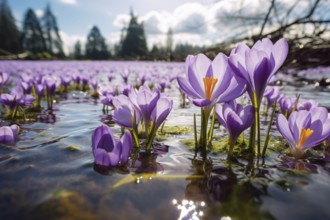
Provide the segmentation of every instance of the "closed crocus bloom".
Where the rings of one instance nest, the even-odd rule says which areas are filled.
[[[237,139],[241,133],[252,125],[254,118],[254,110],[252,105],[246,106],[244,109],[243,106],[239,104],[234,101],[230,101],[232,102],[224,103],[223,105],[217,104],[216,107],[216,115],[221,124],[221,125],[225,127],[229,134],[230,151],[229,154],[231,154],[231,152],[237,140]]]
[[[2,87],[8,82],[9,76],[6,72],[0,72],[0,89]]]
[[[144,85],[137,91],[133,89],[131,91],[129,95],[129,98],[136,110],[140,112],[143,119],[147,127],[150,123],[151,117],[151,114],[155,107],[160,97],[160,93],[158,90],[154,91],[151,91],[149,87],[145,85]]]
[[[279,104],[281,111],[281,113],[287,116],[288,117],[292,111],[294,107],[296,99],[294,98],[288,97],[284,97],[279,100]]]
[[[267,87],[265,91],[264,96],[267,100],[267,109],[270,108],[279,97],[280,94],[279,91],[280,88],[278,87]]]
[[[127,96],[123,95],[119,95],[119,96],[113,98],[113,104],[115,108],[114,112],[113,113],[113,120],[119,125],[126,128],[136,128],[140,121],[140,112],[135,109]],[[135,117],[135,122],[134,120]]]
[[[228,59],[224,54],[220,53],[212,61],[203,54],[198,54],[197,56],[189,55],[186,59],[186,66],[187,78],[179,76],[177,80],[181,90],[190,98],[195,105],[201,107],[208,106],[212,107],[215,103],[220,102],[224,102],[232,100],[240,96],[245,90],[245,82],[235,76],[229,67],[227,63]]]
[[[111,129],[107,125],[103,125],[96,128],[92,136],[92,148],[95,161],[96,164],[106,166],[111,166],[124,165],[127,161],[129,157],[133,142],[132,141],[132,137],[131,135],[127,130],[121,138],[120,141],[116,141],[113,134]]]
[[[15,143],[17,135],[18,135],[19,130],[19,126],[15,124],[14,125],[8,126],[4,126],[0,128],[0,143],[8,145],[13,145]]]
[[[269,82],[276,71],[281,67],[285,60],[287,56],[288,52],[288,42],[284,39],[280,39],[274,45],[268,38],[264,38],[264,39],[257,41],[251,49],[244,44],[239,44],[231,53],[229,60],[229,64],[237,76],[245,79],[247,83],[247,90],[249,94],[250,98],[253,103],[254,99],[255,95],[259,106],[266,87]]]
[[[313,100],[305,100],[307,101],[300,100],[298,104],[297,105],[297,110],[305,110],[310,111],[312,108],[320,106],[319,105],[319,103]]]
[[[170,99],[166,97],[161,97],[157,102],[156,106],[153,111],[151,115],[151,120],[155,122],[155,129],[157,130],[160,126],[165,120],[171,111],[173,106],[173,101]]]
[[[51,96],[55,93],[56,87],[56,83],[55,79],[48,77],[46,79],[45,77],[44,84],[47,90],[47,94],[51,95]]]
[[[294,112],[290,115],[288,121],[283,114],[278,115],[277,120],[277,127],[279,131],[282,135],[288,142],[290,146],[290,151],[294,157],[299,158],[303,156],[306,150],[310,148],[314,147],[323,142],[330,134],[330,120],[328,114],[327,109],[320,107],[315,107],[309,111],[303,110]]]

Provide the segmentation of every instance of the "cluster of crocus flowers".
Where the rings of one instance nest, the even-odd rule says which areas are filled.
[[[217,104],[216,107],[216,114],[217,118],[222,126],[228,131],[229,135],[229,151],[228,156],[229,158],[232,154],[233,149],[236,142],[240,134],[245,130],[251,126],[254,120],[254,110],[252,105],[247,105],[249,106],[244,107],[240,104],[236,103],[236,101],[235,100],[222,104]]]
[[[113,104],[115,108],[113,115],[113,119],[117,124],[130,130],[134,138],[135,145],[139,148],[139,143],[138,138],[141,137],[147,138],[146,148],[148,151],[151,149],[151,145],[158,129],[165,120],[171,111],[173,106],[173,101],[166,97],[160,94],[159,90],[151,91],[148,86],[144,85],[138,90],[132,89],[130,92],[128,97],[124,95],[119,95],[113,98]]]
[[[235,76],[228,65],[228,58],[224,54],[220,53],[212,61],[203,54],[199,54],[196,56],[189,55],[185,61],[187,77],[178,76],[177,80],[181,90],[186,94],[193,104],[201,108],[201,125],[200,138],[196,146],[199,146],[204,152],[209,142],[212,138],[212,132],[208,132],[208,121],[215,104],[230,101],[242,95],[245,90],[245,82],[241,79]]]
[[[132,137],[129,131],[125,131],[123,135],[119,141],[116,140],[111,129],[106,125],[101,125],[94,130],[92,137],[92,149],[95,161],[96,164],[104,166],[111,166],[125,165],[128,160],[133,144]]]
[[[0,142],[1,144],[10,145],[14,145],[17,139],[17,136],[19,132],[20,128],[18,125],[14,124],[13,125],[0,127]]]
[[[296,158],[301,158],[307,150],[320,144],[330,136],[330,120],[327,109],[320,107],[314,107],[310,111],[304,110],[296,111],[291,114],[288,119],[282,114],[277,115],[277,127],[279,131],[282,135],[288,142],[290,147],[291,154]]]
[[[13,120],[20,112],[25,118],[25,113],[24,109],[32,105],[33,102],[35,98],[31,95],[25,95],[21,87],[16,87],[14,88],[13,88],[10,94],[5,93],[0,95],[0,103],[4,104],[7,108],[7,112],[6,113],[7,117],[11,117]]]
[[[267,38],[257,41],[250,49],[246,44],[242,43],[232,50],[228,63],[232,70],[234,71],[235,75],[245,80],[249,96],[255,110],[255,119],[254,128],[251,129],[250,147],[254,147],[256,138],[256,131],[257,133],[257,140],[258,156],[260,156],[260,132],[259,111],[262,98],[266,88],[272,77],[285,61],[288,53],[288,42],[284,39],[280,39],[274,44]]]

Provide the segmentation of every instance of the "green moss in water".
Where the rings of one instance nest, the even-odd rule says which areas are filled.
[[[167,137],[163,135],[157,135],[155,138],[155,140],[160,142],[163,141],[167,140]]]
[[[80,149],[80,147],[75,145],[72,145],[65,148],[71,151],[79,151]]]
[[[44,219],[53,220],[58,219],[62,220],[67,219],[83,219],[81,220],[97,219],[92,212],[90,205],[84,197],[80,194],[63,189],[61,189],[52,193],[51,197],[36,207],[34,209],[31,214],[29,219]]]
[[[61,190],[54,191],[52,194],[53,197],[64,197],[69,196],[73,194],[72,192],[65,189],[59,189]]]
[[[212,144],[209,149],[209,152],[214,153],[227,153],[229,148],[228,138],[224,137],[225,138],[215,137],[213,141],[212,140]],[[237,157],[244,157],[249,153],[248,151],[248,147],[245,141],[244,143],[243,141],[244,140],[240,137],[236,143],[233,150],[233,155]],[[194,151],[195,149],[195,141],[192,139],[185,139],[187,140],[182,140],[181,143],[187,146],[189,150]]]
[[[192,139],[188,139],[184,140],[181,140],[180,142],[185,145],[189,147],[187,148],[192,151],[195,149],[195,141]]]
[[[49,132],[45,131],[44,131],[40,133],[39,132],[39,136],[44,137],[49,137],[53,136],[53,134]]]
[[[159,132],[157,133],[164,135],[175,135],[191,133],[192,132],[192,128],[188,126],[165,126],[157,131]]]

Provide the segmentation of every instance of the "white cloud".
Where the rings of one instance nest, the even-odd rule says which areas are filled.
[[[68,55],[72,52],[73,52],[75,43],[79,40],[82,46],[83,51],[85,46],[86,40],[86,36],[76,35],[70,35],[62,31],[59,32],[61,38],[63,42],[63,49],[65,54]]]
[[[149,49],[155,44],[159,46],[165,46],[166,34],[169,28],[172,28],[174,44],[181,43],[187,43],[197,45],[208,45],[216,43],[232,37],[245,36],[250,36],[259,32],[262,19],[265,15],[270,5],[271,1],[267,0],[245,0],[241,1],[233,0],[223,0],[219,1],[207,0],[201,0],[197,2],[186,3],[178,6],[172,11],[159,11],[153,10],[139,16],[139,21],[143,21]],[[130,14],[117,14],[113,22],[113,26],[117,28],[116,32],[104,35],[111,46],[119,42],[121,29],[128,26],[130,18]],[[285,17],[285,12],[293,3],[289,0],[282,0],[278,2]],[[302,11],[307,1],[301,1],[305,3],[298,3],[297,9],[292,12],[292,16]],[[277,26],[267,24],[263,32],[268,32]],[[77,39],[78,36],[65,36],[67,42],[73,44],[72,39]],[[235,16],[254,18],[260,17],[261,19],[237,19]],[[62,2],[73,2],[77,3],[77,0],[58,0]],[[108,12],[108,16],[113,16],[112,12]]]
[[[116,27],[122,29],[120,28],[127,27],[130,19],[130,15],[126,14],[118,14],[115,18],[113,22],[113,25]]]
[[[40,18],[44,15],[44,11],[41,9],[37,9],[36,8],[35,13],[38,18]]]
[[[77,0],[59,0],[61,3],[66,4],[73,5],[77,4]]]

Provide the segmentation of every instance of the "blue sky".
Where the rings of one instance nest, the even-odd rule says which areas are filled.
[[[60,29],[60,34],[64,43],[66,53],[73,50],[74,43],[79,40],[84,44],[89,30],[93,25],[97,25],[106,39],[110,48],[119,41],[121,28],[128,24],[130,8],[133,8],[134,11],[144,23],[145,30],[149,48],[156,44],[162,47],[165,43],[166,33],[170,27],[174,31],[174,44],[187,42],[197,45],[210,45],[221,41],[240,32],[250,35],[260,30],[260,25],[252,24],[247,24],[242,21],[239,27],[231,21],[223,19],[224,16],[229,15],[241,9],[243,10],[238,12],[240,16],[253,16],[265,14],[270,4],[270,0],[161,0],[56,0],[7,0],[11,8],[19,26],[21,26],[26,11],[29,7],[34,10],[38,16],[42,16],[43,11],[48,3],[50,4],[52,11],[57,18],[58,25]],[[309,1],[300,1],[296,13],[301,14],[302,9]],[[279,0],[286,7],[290,7],[292,0]],[[272,27],[267,26],[266,29]]]

